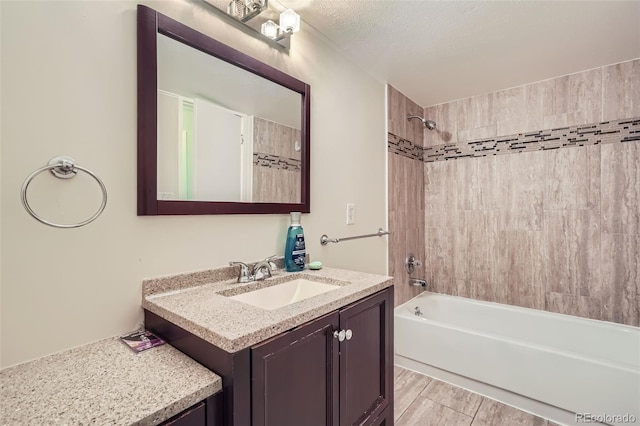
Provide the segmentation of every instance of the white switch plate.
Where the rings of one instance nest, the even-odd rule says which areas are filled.
[[[347,203],[347,219],[346,221],[347,225],[355,224],[355,203]]]

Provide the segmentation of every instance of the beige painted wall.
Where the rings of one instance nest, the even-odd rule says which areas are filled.
[[[143,278],[226,265],[229,260],[256,260],[283,251],[288,215],[161,217],[136,217],[136,1],[86,1],[62,2],[1,2],[2,84],[1,182],[2,186],[1,297],[1,365],[7,366],[134,329],[141,321],[141,282]],[[235,29],[190,1],[174,0],[146,4],[228,44],[308,82],[312,86],[311,153],[311,214],[302,217],[310,255],[327,265],[375,273],[386,272],[386,238],[361,240],[321,248],[320,235],[341,236],[372,232],[385,225],[385,86],[345,59],[306,27],[293,38],[289,56]],[[101,218],[84,228],[64,230],[47,227],[29,217],[19,201],[20,187],[25,177],[54,156],[69,155],[101,177],[109,190],[109,203]],[[30,196],[39,213],[54,220],[73,221],[97,208],[98,191],[89,179],[61,182],[41,175]],[[358,212],[356,225],[345,226],[345,203],[356,202]]]

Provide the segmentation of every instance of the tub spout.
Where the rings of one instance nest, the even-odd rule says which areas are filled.
[[[418,287],[422,287],[425,288],[427,283],[426,284],[426,280],[414,278],[410,278],[409,281],[409,285]]]

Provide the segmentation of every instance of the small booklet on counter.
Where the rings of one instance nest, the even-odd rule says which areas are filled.
[[[139,330],[130,333],[126,335],[120,337],[121,341],[131,348],[134,352],[138,353],[151,348],[161,345],[166,342],[151,332],[146,330]]]

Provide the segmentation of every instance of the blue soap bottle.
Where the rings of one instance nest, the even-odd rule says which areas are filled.
[[[300,222],[301,214],[300,212],[290,212],[291,224],[288,229],[285,248],[284,261],[286,271],[293,272],[302,271],[305,266],[306,255],[305,244],[303,229]]]

